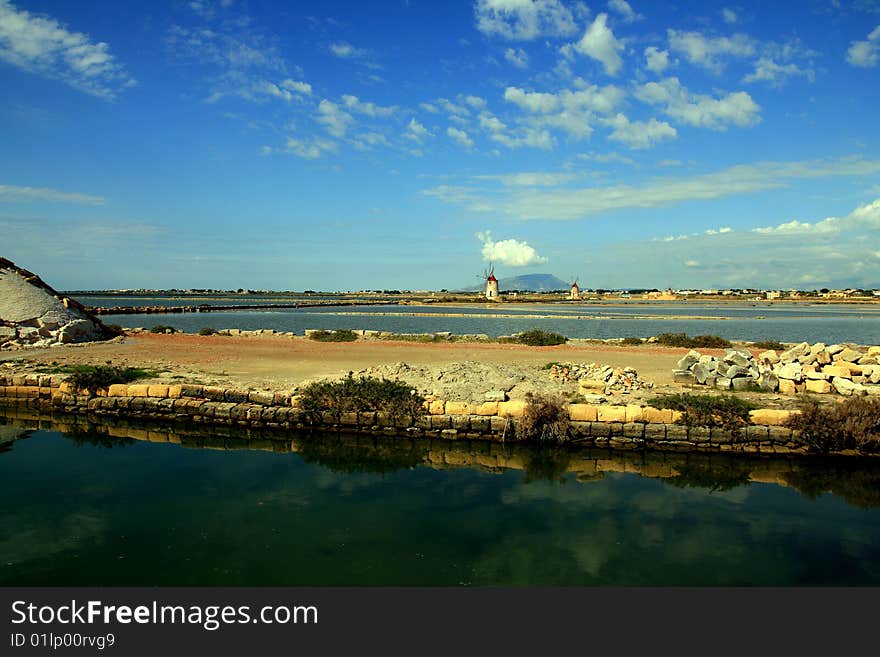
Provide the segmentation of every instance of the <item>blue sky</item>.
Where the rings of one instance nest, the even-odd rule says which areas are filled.
[[[880,0],[773,2],[566,2],[562,0],[303,2],[213,0],[125,3],[0,0],[0,252],[60,288],[171,287],[353,290],[375,288],[438,289],[472,284],[490,259],[501,277],[536,272],[579,278],[582,287],[880,287]]]

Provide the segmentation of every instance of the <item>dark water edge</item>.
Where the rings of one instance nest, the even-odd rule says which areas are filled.
[[[3,418],[0,434],[0,585],[418,585],[441,586],[534,585],[548,586],[661,585],[879,585],[880,576],[880,467],[874,461],[764,458],[713,454],[648,453],[534,448],[491,443],[394,439],[338,434],[306,436],[282,432],[235,431],[230,428],[173,430],[157,425],[104,424],[36,417]]]

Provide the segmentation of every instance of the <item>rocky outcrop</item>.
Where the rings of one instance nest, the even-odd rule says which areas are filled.
[[[58,344],[85,342],[111,338],[116,335],[74,299],[61,295],[34,274],[18,267],[8,259],[0,258],[0,348],[7,349],[30,347],[46,347]]]
[[[804,341],[780,353],[774,350],[765,351],[755,356],[745,349],[727,349],[722,358],[691,351],[678,362],[674,374],[677,381],[712,386],[720,389],[753,390],[791,394],[803,392],[818,393],[835,393],[843,395],[880,395],[880,346],[864,347],[852,345],[827,345],[823,343],[808,344]]]

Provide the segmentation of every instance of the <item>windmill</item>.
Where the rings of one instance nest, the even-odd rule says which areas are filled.
[[[579,277],[573,277],[573,282],[570,289],[570,300],[580,300],[580,289],[578,283]]]
[[[499,290],[498,281],[494,275],[494,268],[490,261],[488,268],[484,269],[482,276],[478,275],[476,276],[485,282],[485,296],[488,300],[497,301],[499,300]]]

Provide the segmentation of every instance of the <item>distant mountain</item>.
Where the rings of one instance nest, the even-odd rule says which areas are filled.
[[[551,274],[545,274],[535,273],[499,279],[499,288],[502,293],[506,291],[539,291],[568,290],[572,283],[565,281]],[[484,287],[483,283],[465,288],[461,288],[466,291],[481,291]]]

